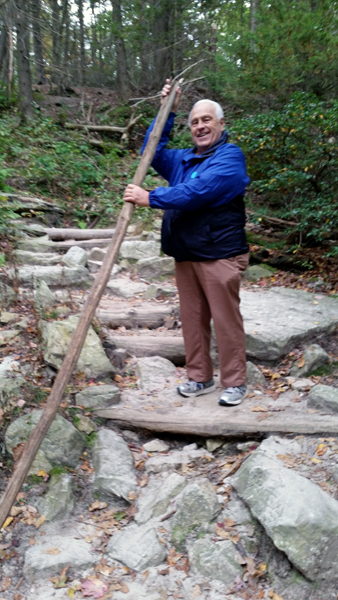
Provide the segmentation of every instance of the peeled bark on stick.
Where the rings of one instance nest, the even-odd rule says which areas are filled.
[[[127,202],[122,209],[117,223],[115,235],[111,242],[103,264],[89,295],[63,363],[58,373],[50,395],[40,420],[34,429],[24,449],[22,456],[17,462],[15,471],[8,484],[0,506],[0,529],[3,524],[30,469],[37,452],[49,429],[55,417],[66,387],[79,358],[89,327],[95,314],[96,309],[110,276],[111,271],[116,261],[121,244],[123,240],[135,206]],[[148,142],[133,179],[133,184],[141,187],[153,158],[165,124],[173,106],[176,92],[179,82],[174,82],[170,94],[162,105],[158,114],[154,128],[149,138]]]

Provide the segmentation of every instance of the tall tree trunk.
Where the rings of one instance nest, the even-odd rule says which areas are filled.
[[[92,18],[91,31],[92,35],[91,42],[91,50],[92,68],[94,72],[95,75],[96,73],[96,62],[97,62],[96,58],[97,46],[98,48],[97,38],[96,23],[95,18],[94,5],[92,5]]]
[[[8,61],[9,39],[9,30],[8,26],[4,24],[1,29],[0,42],[0,79],[3,81],[7,81],[8,73]]]
[[[257,13],[259,4],[259,0],[251,0],[250,5],[249,24],[249,28],[252,33],[255,33],[257,29]]]
[[[130,96],[130,85],[128,73],[125,47],[122,32],[123,31],[122,24],[122,17],[120,0],[111,0],[113,12],[113,18],[114,32],[116,56],[116,68],[118,93],[122,100],[127,100]]]
[[[33,37],[35,60],[35,68],[36,80],[38,84],[42,84],[46,83],[45,67],[43,54],[42,33],[41,35],[40,19],[41,11],[40,0],[31,0],[32,23]]]
[[[60,30],[60,8],[58,0],[51,0],[52,12],[52,57],[53,73],[52,80],[56,85],[58,95],[61,91],[61,73],[60,68],[61,64],[60,49],[60,43],[61,39]]]
[[[8,30],[8,96],[10,97],[12,93],[13,89],[14,69],[14,53],[13,32],[13,28],[11,24]]]
[[[67,80],[69,75],[68,71],[69,55],[70,29],[70,18],[69,13],[68,0],[63,0],[63,9],[62,20],[63,26],[65,33],[64,37],[63,58],[62,64],[65,81],[65,85],[69,85]]]
[[[77,0],[78,8],[79,27],[80,39],[80,85],[83,86],[85,81],[85,50],[84,31],[84,27],[83,4],[83,0]]]
[[[155,8],[154,16],[153,31],[155,53],[154,60],[153,87],[157,89],[162,87],[164,78],[172,76],[173,66],[173,53],[174,31],[174,4],[169,0],[161,0]]]
[[[16,19],[17,41],[17,60],[19,87],[20,105],[20,110],[24,119],[30,119],[34,117],[33,108],[33,99],[30,68],[29,53],[29,36],[28,23],[29,21],[27,11],[25,8],[25,0],[16,0]]]

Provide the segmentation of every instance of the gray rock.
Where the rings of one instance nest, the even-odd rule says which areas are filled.
[[[119,297],[127,298],[131,298],[145,292],[148,286],[144,283],[136,282],[126,278],[117,278],[110,280],[107,284],[107,291],[108,291]]]
[[[243,276],[247,281],[256,281],[261,278],[268,278],[273,276],[273,270],[269,269],[264,266],[260,265],[251,265],[244,271]]]
[[[20,373],[20,366],[18,362],[14,360],[13,356],[5,356],[0,364],[0,405],[8,398],[19,393],[20,389],[26,382],[24,378]]]
[[[324,385],[315,385],[310,391],[308,398],[308,408],[312,408],[333,413],[338,412],[338,388],[330,386]]]
[[[290,375],[300,378],[308,375],[320,367],[330,362],[330,357],[323,348],[316,344],[313,344],[305,349],[303,356],[305,360],[305,363],[303,367],[299,368],[296,365],[291,368]]]
[[[158,356],[148,357],[138,359],[136,371],[136,374],[138,378],[138,386],[144,391],[151,394],[157,390],[162,390],[167,383],[167,380],[175,376],[176,370],[175,365],[165,358]]]
[[[220,519],[221,521],[227,518],[231,518],[237,525],[245,525],[252,524],[253,518],[250,512],[244,502],[239,498],[235,492],[232,492],[231,497],[224,510]]]
[[[72,316],[63,321],[49,322],[51,321],[40,321],[40,327],[44,344],[44,360],[56,369],[60,368],[70,344],[72,336],[78,324],[79,317]],[[77,364],[76,369],[85,373],[87,377],[98,378],[106,377],[114,375],[115,370],[105,353],[99,337],[94,331],[90,326]]]
[[[52,307],[57,304],[57,300],[55,296],[48,286],[45,281],[40,281],[37,286],[35,294],[35,303],[38,309],[46,310]]]
[[[120,257],[128,259],[138,260],[151,257],[159,257],[161,249],[160,243],[153,241],[146,241],[135,240],[131,241],[124,241],[121,246],[120,251]]]
[[[175,296],[177,293],[177,289],[175,286],[171,286],[169,285],[163,286],[152,284],[150,285],[149,285],[144,295],[146,299],[158,298],[161,296],[170,297]]]
[[[81,415],[78,419],[77,423],[76,424],[78,430],[88,435],[92,433],[97,431],[97,426],[90,418],[83,415]]]
[[[120,533],[110,538],[106,550],[108,556],[120,562],[135,571],[143,571],[152,566],[156,566],[165,561],[167,554],[165,546],[159,542],[155,527],[147,525],[139,526],[131,525]]]
[[[324,297],[318,301],[318,305],[314,305],[314,295],[304,291],[282,288],[273,288],[267,291],[254,292],[247,290],[241,290],[241,311],[243,315],[246,338],[246,347],[247,355],[256,359],[272,361],[277,360],[291,350],[299,343],[313,336],[323,332],[333,332],[338,322],[338,300],[330,297]]]
[[[143,445],[144,450],[151,453],[156,452],[167,452],[170,448],[169,444],[168,444],[162,440],[158,439],[154,439],[144,444]]]
[[[4,283],[0,282],[0,308],[4,308],[10,306],[15,299],[16,298],[16,294],[14,290],[10,287]]]
[[[4,345],[13,340],[21,333],[18,329],[9,329],[7,330],[1,330],[0,333],[0,346]]]
[[[311,379],[305,378],[301,378],[299,379],[294,379],[290,381],[290,384],[292,389],[298,391],[303,391],[307,389],[311,388],[315,385],[313,381]]]
[[[60,262],[62,257],[56,253],[36,252],[21,250],[14,250],[13,254],[17,263],[19,264],[32,265],[48,266],[55,265]]]
[[[203,457],[210,459],[213,459],[213,455],[208,452],[204,449],[198,449],[194,447],[190,448],[188,446],[181,451],[174,451],[165,455],[161,454],[153,456],[147,460],[145,467],[148,473],[157,473],[169,471],[176,469],[195,461]]]
[[[94,247],[89,251],[88,256],[88,260],[93,261],[99,261],[102,263],[106,255],[107,251],[107,249]]]
[[[100,269],[101,268],[103,263],[99,261],[88,260],[87,263],[88,270],[92,273],[97,273]],[[110,279],[116,278],[116,277],[122,270],[122,269],[119,265],[115,264],[112,269],[111,273],[110,274]]]
[[[7,274],[10,279],[17,280],[20,284],[35,285],[41,281],[45,281],[46,285],[59,286],[78,285],[91,282],[90,281],[89,271],[83,266],[70,268],[61,266],[31,266],[23,266],[16,269],[8,269]]]
[[[73,513],[75,505],[74,487],[72,477],[68,474],[62,474],[58,475],[53,475],[50,480],[48,490],[43,498],[37,503],[37,509],[40,515],[45,515],[47,521],[58,520],[62,520],[68,518]]]
[[[171,500],[181,492],[186,482],[186,478],[176,473],[172,473],[164,479],[158,479],[151,481],[145,489],[143,493],[138,499],[136,506],[137,512],[134,518],[137,523],[144,523],[154,517],[157,517],[164,514],[169,506]]]
[[[68,421],[58,414],[49,429],[40,448],[40,453],[42,453],[50,463],[57,465],[64,465],[72,467],[76,467],[80,456],[84,449],[85,445],[85,437]],[[42,415],[43,410],[36,410],[29,414],[22,416],[11,423],[8,427],[5,434],[5,441],[7,450],[12,454],[13,448],[19,444],[27,441],[32,431]]]
[[[140,439],[138,434],[136,432],[128,430],[123,430],[122,433],[125,439],[131,441],[129,442],[134,442],[139,443]]]
[[[112,406],[119,403],[121,394],[119,388],[114,385],[107,385],[95,386],[91,386],[83,390],[75,395],[76,404],[84,407],[89,410],[95,410]]]
[[[39,253],[48,253],[55,254],[55,244],[47,236],[43,236],[39,238],[22,238],[18,240],[17,245],[18,249],[20,250]]]
[[[200,479],[186,486],[178,503],[177,509],[173,519],[173,526],[171,540],[175,547],[181,549],[183,548],[187,537],[190,533],[213,520],[221,510],[214,490],[208,479]]]
[[[87,260],[88,256],[86,250],[78,246],[72,246],[66,253],[62,258],[62,263],[69,267],[76,267],[81,266],[85,267]]]
[[[210,438],[206,440],[206,447],[209,452],[213,452],[219,448],[223,446],[224,440],[220,438]]]
[[[40,543],[30,547],[26,552],[23,572],[26,580],[31,582],[41,578],[46,578],[59,575],[61,570],[68,566],[75,569],[83,570],[93,566],[97,563],[97,555],[91,552],[90,545],[83,539],[75,539],[71,537],[58,535],[39,539]],[[53,554],[47,553],[52,549],[56,549],[60,552]]]
[[[265,386],[267,382],[264,376],[260,370],[255,364],[250,361],[246,361],[246,370],[247,384],[252,385],[256,385]]]
[[[276,547],[287,555],[292,564],[311,581],[337,581],[338,577],[338,502],[328,495],[317,485],[291,470],[284,467],[282,461],[276,458],[276,446],[280,445],[277,440],[268,439],[249,457],[234,476],[231,483],[243,500],[249,505],[251,512],[260,522]]]
[[[193,572],[201,574],[213,580],[218,580],[228,585],[232,584],[237,576],[241,577],[243,570],[238,563],[236,549],[234,545],[230,540],[226,540],[214,543],[207,535],[206,537],[196,541],[189,552],[189,561]]]
[[[8,324],[18,319],[20,315],[16,313],[12,313],[7,311],[2,311],[0,315],[0,322],[3,324]]]
[[[94,490],[105,496],[122,498],[128,501],[128,496],[130,492],[134,492],[137,488],[136,479],[133,466],[134,462],[133,457],[125,441],[113,431],[106,429],[101,429],[97,435],[93,449],[93,464],[95,471]]]
[[[141,277],[149,280],[171,275],[175,274],[175,260],[171,257],[153,257],[141,259],[137,262],[136,267],[138,273]]]

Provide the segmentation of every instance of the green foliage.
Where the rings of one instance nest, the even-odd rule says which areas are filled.
[[[263,113],[236,121],[230,129],[231,140],[241,147],[246,157],[249,175],[252,181],[250,188],[261,196],[261,204],[269,204],[270,210],[277,211],[281,217],[291,221],[296,221],[298,230],[319,241],[329,238],[338,228],[337,192],[338,180],[338,144],[337,137],[338,101],[326,103],[303,93],[296,93],[281,111],[272,111],[267,114]]]
[[[10,94],[9,96],[8,91],[7,84],[2,81],[0,81],[0,111],[7,110],[11,108],[16,104],[17,100],[17,99],[14,93]]]

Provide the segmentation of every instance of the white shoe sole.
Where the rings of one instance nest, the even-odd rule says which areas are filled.
[[[194,393],[185,393],[181,391],[177,388],[177,390],[180,395],[184,397],[195,397],[213,392],[216,388],[216,384],[213,384],[212,386],[205,388]]]

